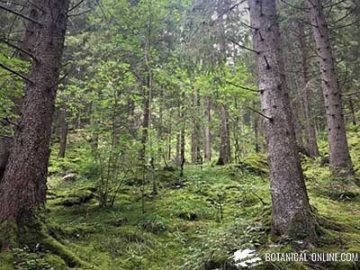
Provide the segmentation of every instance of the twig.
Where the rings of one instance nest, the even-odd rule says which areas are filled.
[[[259,54],[261,53],[257,51],[242,45],[234,40],[230,38],[227,38],[228,40],[236,45],[241,48],[244,49],[248,50],[257,54]]]
[[[239,85],[236,84],[226,80],[225,83],[232,85],[239,88],[253,92],[259,93],[261,91],[254,89],[250,88]]]
[[[85,0],[80,0],[79,2],[70,8],[69,9],[67,12],[68,13],[75,9],[82,4]]]
[[[273,121],[273,118],[266,115],[248,106],[247,107],[248,109],[258,114],[267,119],[271,122]]]

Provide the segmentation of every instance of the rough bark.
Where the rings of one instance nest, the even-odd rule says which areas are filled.
[[[306,152],[310,157],[314,158],[319,156],[319,152],[317,143],[316,136],[315,124],[314,119],[311,113],[311,83],[309,83],[308,69],[309,65],[308,60],[308,55],[306,50],[307,46],[304,24],[299,22],[298,27],[299,34],[298,37],[299,45],[301,52],[302,74],[301,97],[302,97],[304,116],[305,142],[305,146]]]
[[[211,131],[210,127],[211,123],[211,112],[212,104],[211,97],[207,96],[206,98],[205,96],[205,122],[206,120],[205,129],[205,146],[204,157],[206,161],[210,162],[212,157],[211,140]]]
[[[46,182],[49,153],[49,146],[55,99],[66,30],[67,16],[66,12],[69,6],[69,0],[36,0],[36,5],[42,7],[41,16],[39,16],[42,26],[33,25],[34,35],[37,35],[34,54],[38,61],[32,63],[30,77],[34,83],[27,82],[25,90],[25,96],[22,109],[22,115],[17,132],[14,139],[14,143],[0,188],[0,224],[17,223],[19,227],[33,218],[37,210],[43,206],[46,196]]]
[[[8,160],[10,153],[11,146],[13,139],[12,137],[4,136],[3,135],[0,139],[0,183],[4,174],[5,170]]]
[[[330,165],[334,176],[346,176],[353,175],[353,169],[348,147],[343,110],[341,91],[335,67],[334,59],[329,35],[329,31],[322,7],[322,0],[308,0],[307,3],[309,10],[309,15],[311,23],[313,26],[313,31],[319,63],[322,83],[322,87],[325,104],[328,133],[328,140],[330,151]]]
[[[304,239],[308,242],[312,242],[316,240],[315,223],[310,208],[309,201],[297,149],[293,123],[290,109],[290,103],[283,70],[283,61],[281,56],[279,27],[278,26],[275,0],[249,0],[250,14],[251,25],[253,29],[253,40],[259,78],[259,89],[261,89],[261,101],[262,113],[267,116],[265,127],[267,138],[269,157],[271,188],[272,208],[272,233],[278,235],[295,239]]]
[[[230,147],[230,143],[229,132],[230,134],[229,125],[229,118],[228,111],[226,107],[226,105],[222,104],[220,106],[220,122],[221,120],[220,127],[220,141],[221,139],[220,145],[219,158],[217,164],[220,165],[224,165],[230,162],[231,154]]]

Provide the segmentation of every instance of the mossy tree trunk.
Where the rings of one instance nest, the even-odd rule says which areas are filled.
[[[334,176],[346,176],[353,175],[353,171],[352,162],[350,157],[346,134],[342,100],[341,91],[335,67],[334,59],[330,40],[329,31],[323,10],[322,3],[324,1],[318,0],[307,0],[311,25],[313,26],[313,33],[316,45],[316,49],[319,60],[323,94],[325,103],[326,114],[328,133],[328,140],[330,151],[330,165]]]
[[[276,235],[288,237],[292,239],[304,239],[308,242],[315,242],[316,238],[315,221],[312,215],[299,157],[297,149],[293,123],[289,97],[285,79],[283,62],[281,54],[280,39],[280,34],[277,19],[275,0],[249,0],[250,16],[254,47],[259,78],[259,89],[261,89],[261,101],[262,113],[267,117],[265,125],[269,156],[271,188],[272,206],[272,233]]]
[[[22,116],[14,139],[14,143],[4,175],[3,179],[0,185],[0,222],[3,248],[9,247],[9,239],[13,238],[8,234],[17,233],[27,224],[31,224],[31,220],[35,219],[36,213],[44,204],[46,197],[46,182],[48,162],[50,152],[49,147],[56,92],[58,83],[67,21],[67,11],[69,7],[69,0],[34,0],[30,12],[39,14],[37,23],[33,23],[31,35],[36,35],[37,39],[33,39],[35,49],[33,53],[35,59],[32,64],[28,82],[26,83],[25,96],[22,108]],[[3,224],[16,224],[11,229]]]

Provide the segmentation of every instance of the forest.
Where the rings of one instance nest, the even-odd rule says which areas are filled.
[[[63,270],[67,269],[132,270],[234,270],[238,269],[279,270],[360,270],[360,0],[0,0],[0,270]]]

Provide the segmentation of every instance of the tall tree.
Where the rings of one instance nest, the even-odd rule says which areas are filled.
[[[296,142],[287,89],[283,72],[283,62],[281,54],[280,42],[280,34],[277,19],[275,0],[249,0],[251,26],[253,30],[253,40],[256,57],[261,95],[262,114],[267,118],[265,125],[266,130],[269,155],[271,188],[272,206],[272,233],[276,235],[287,236],[293,239],[305,239],[310,242],[316,240],[315,224],[310,207],[302,170],[297,150]]]
[[[318,57],[322,83],[322,87],[325,104],[328,133],[328,140],[330,151],[330,165],[334,175],[336,176],[349,175],[353,175],[353,169],[347,141],[346,134],[342,100],[341,91],[335,66],[334,60],[327,22],[324,14],[322,2],[321,0],[308,0],[307,3],[309,10],[309,16],[311,24],[313,27],[313,33],[316,45],[316,49]]]
[[[37,21],[32,21],[32,35],[36,35],[33,56],[33,61],[30,74],[26,83],[25,96],[22,109],[22,115],[17,132],[14,139],[14,143],[0,188],[0,222],[3,248],[9,245],[9,235],[15,233],[14,228],[22,228],[26,226],[31,226],[38,209],[42,207],[45,201],[47,169],[50,151],[49,146],[56,93],[59,78],[68,14],[69,0],[35,0],[31,6],[30,12],[41,13]]]
[[[303,104],[304,116],[305,140],[305,146],[307,154],[311,157],[318,157],[319,153],[316,137],[316,133],[314,119],[311,114],[311,91],[312,85],[309,78],[309,68],[307,48],[307,43],[305,31],[305,24],[301,22],[297,24],[298,28],[298,40],[301,56],[302,73],[301,94]]]

